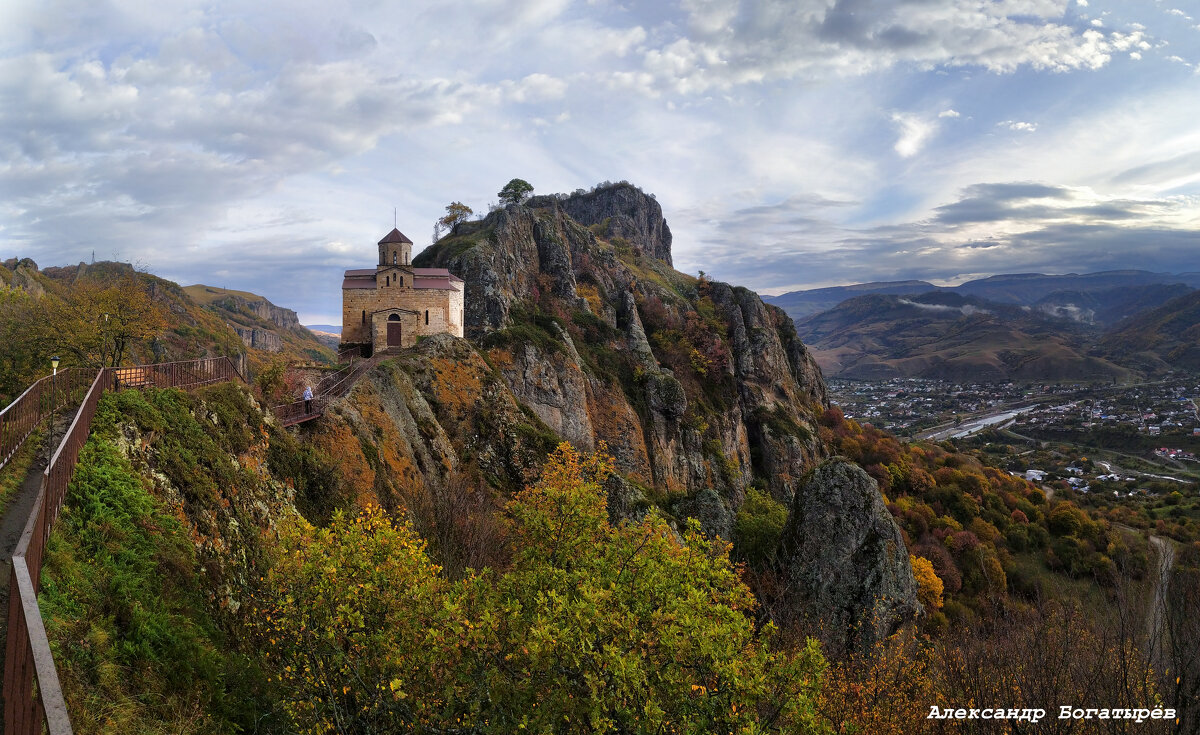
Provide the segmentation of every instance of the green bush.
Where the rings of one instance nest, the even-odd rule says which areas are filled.
[[[93,437],[83,448],[61,519],[48,544],[40,604],[77,731],[175,732],[190,719],[204,731],[254,730],[256,716],[271,710],[262,697],[267,685],[259,670],[232,645],[214,619],[200,593],[204,586],[188,531],[149,494],[133,468],[110,441]]]
[[[773,557],[778,546],[781,534],[787,520],[787,508],[766,493],[752,488],[747,491],[746,498],[736,516],[734,527],[735,554],[752,565],[757,566]]]

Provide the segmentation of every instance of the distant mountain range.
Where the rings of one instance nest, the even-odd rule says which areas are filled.
[[[970,281],[951,287],[940,287],[921,280],[878,282],[796,291],[774,296],[764,296],[764,301],[784,309],[792,318],[798,320],[835,307],[848,299],[869,294],[917,295],[935,291],[944,291],[973,296],[1001,303],[1031,305],[1056,293],[1094,294],[1098,292],[1141,287],[1181,284],[1189,289],[1200,289],[1200,272],[1173,274],[1134,270],[1124,270],[1081,274],[1050,275],[1040,274],[1006,274]]]
[[[939,288],[922,281],[885,282],[796,292],[769,299],[795,318],[798,332],[827,376],[867,379],[911,377],[990,381],[1112,381],[1176,370],[1200,370],[1200,273],[1159,274],[1142,271],[1114,271],[1079,275],[1011,274],[972,281],[953,288]],[[833,307],[815,313],[811,308],[841,298]]]

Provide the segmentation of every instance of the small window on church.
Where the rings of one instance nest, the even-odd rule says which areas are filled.
[[[385,279],[385,286],[390,286],[390,276],[387,276]]]
[[[395,266],[398,262],[397,257],[397,252],[393,250],[393,263]]]
[[[362,324],[366,324],[366,311],[362,309],[362,314],[361,318]]]
[[[429,323],[429,311],[425,309],[425,324],[428,325]]]
[[[403,287],[403,277],[401,276],[399,277],[398,278],[398,286]]]

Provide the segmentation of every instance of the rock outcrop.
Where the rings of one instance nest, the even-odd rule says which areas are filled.
[[[415,259],[415,265],[446,267],[466,281],[466,332],[501,375],[514,397],[559,436],[586,450],[605,442],[629,480],[664,494],[677,514],[702,517],[707,531],[728,537],[732,517],[751,483],[760,483],[781,500],[790,500],[797,479],[825,454],[813,422],[827,401],[821,374],[785,314],[748,290],[677,273],[669,266],[671,237],[657,201],[626,183],[566,196],[545,196],[495,210],[482,220],[463,223]],[[697,497],[708,488],[714,496]],[[724,507],[715,513],[714,498]]]
[[[672,234],[662,214],[661,207],[655,199],[626,181],[616,184],[601,185],[589,192],[580,190],[572,194],[549,197],[535,197],[528,205],[532,207],[549,206],[552,202],[578,223],[595,228],[600,236],[606,239],[620,238],[628,242],[631,247],[642,254],[659,259],[668,265],[672,264],[671,248]]]
[[[257,356],[256,364],[264,364],[279,354],[306,362],[312,361],[323,362],[331,361],[333,356],[330,345],[300,323],[295,310],[277,306],[264,297],[252,293],[196,284],[184,288],[183,292],[192,300],[210,313],[220,318],[227,326],[235,331],[252,356]],[[332,340],[336,348],[337,337]]]
[[[226,294],[210,302],[211,307],[229,312],[249,314],[257,318],[271,323],[280,329],[301,329],[297,314],[293,310],[277,306],[264,298],[251,299],[235,294]]]
[[[922,610],[917,599],[917,587],[901,532],[884,505],[876,483],[861,467],[839,457],[822,462],[810,475],[795,495],[781,540],[778,556],[788,595],[795,595],[808,615],[823,626],[822,634],[835,650],[863,651],[915,619]]]
[[[45,293],[45,289],[38,279],[38,266],[33,260],[28,258],[23,259],[11,258],[3,262],[3,269],[0,273],[0,284],[7,287],[22,289],[34,297],[40,297]]]
[[[231,325],[247,347],[274,353],[282,351],[283,347],[283,340],[277,333],[268,330]]]

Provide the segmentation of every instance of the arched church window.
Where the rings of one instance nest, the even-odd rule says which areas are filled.
[[[429,323],[429,310],[425,310],[425,324],[428,325]]]
[[[364,324],[366,323],[366,311],[362,309],[361,323]]]
[[[393,251],[393,265],[395,265],[398,263],[397,252],[398,251]]]

